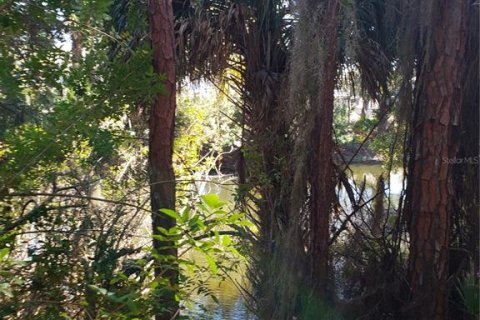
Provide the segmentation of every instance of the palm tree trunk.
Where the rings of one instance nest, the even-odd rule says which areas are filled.
[[[311,229],[312,237],[311,260],[311,271],[315,289],[320,296],[325,296],[327,292],[328,276],[328,257],[329,227],[330,215],[333,209],[335,186],[333,174],[334,170],[332,160],[333,149],[332,130],[334,98],[334,90],[336,78],[337,57],[336,53],[337,47],[337,18],[338,0],[330,0],[325,3],[326,10],[324,16],[325,36],[324,40],[325,46],[325,53],[320,63],[324,64],[322,79],[320,84],[319,104],[320,110],[315,121],[315,127],[312,133],[313,157],[311,169]]]
[[[165,93],[158,96],[151,109],[149,124],[150,133],[149,140],[149,158],[152,222],[152,233],[157,235],[159,226],[168,230],[176,225],[175,219],[160,213],[159,209],[166,208],[175,210],[175,179],[172,162],[176,100],[175,44],[174,37],[173,13],[171,0],[150,0],[148,5],[150,28],[151,43],[153,50],[153,64],[156,72],[165,76]],[[156,317],[157,320],[171,320],[178,309],[178,304],[175,300],[175,294],[178,283],[178,268],[176,264],[177,250],[173,242],[153,239],[153,248],[162,258],[162,262],[156,261],[155,274],[158,280],[167,279],[169,283],[169,288],[162,288],[162,292],[159,297],[159,310]]]
[[[443,0],[434,2],[431,20],[427,27],[426,42],[424,46],[424,58],[420,66],[420,73],[417,79],[417,97],[415,105],[418,115],[413,127],[414,132],[413,145],[411,192],[410,209],[411,214],[410,233],[411,241],[408,274],[410,283],[412,303],[409,316],[413,319],[433,319],[440,320],[447,319],[448,277],[450,214],[452,208],[451,161],[456,155],[459,143],[455,138],[462,99],[460,87],[464,63],[466,20],[468,1],[455,1]]]

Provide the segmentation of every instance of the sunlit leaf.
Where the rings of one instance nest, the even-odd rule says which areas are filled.
[[[219,196],[215,194],[207,194],[202,196],[202,199],[207,206],[214,209],[220,208],[226,204],[226,202],[220,200]]]
[[[206,254],[206,256],[205,254],[206,260],[211,270],[214,274],[217,274],[218,272],[218,267],[215,261],[210,255]]]
[[[3,248],[1,249],[0,250],[0,260],[3,260],[4,256],[5,257],[9,254],[10,250],[9,248]]]

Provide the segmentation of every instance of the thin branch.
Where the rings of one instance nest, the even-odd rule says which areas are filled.
[[[131,207],[148,212],[152,212],[151,211],[140,206],[125,202],[119,201],[100,198],[95,197],[83,196],[67,194],[52,193],[40,192],[26,192],[22,193],[10,193],[4,197],[19,197],[38,196],[61,197],[70,198],[83,199],[108,203],[127,206]]]

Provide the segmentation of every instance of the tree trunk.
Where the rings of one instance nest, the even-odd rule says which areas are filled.
[[[175,210],[175,179],[172,162],[176,100],[175,46],[172,4],[171,0],[150,0],[148,4],[151,42],[153,50],[153,64],[156,72],[165,76],[165,92],[158,96],[151,109],[149,124],[150,133],[149,140],[149,158],[152,222],[152,234],[158,234],[158,227],[168,229],[175,227],[176,220],[161,213],[159,209],[166,208]],[[154,250],[162,257],[162,261],[158,261],[155,270],[155,275],[159,281],[167,279],[169,288],[161,287],[162,293],[159,293],[159,303],[160,307],[156,317],[157,320],[170,320],[178,310],[178,304],[175,300],[175,295],[178,284],[178,268],[176,263],[177,251],[174,242],[154,239],[153,244]]]
[[[311,260],[311,271],[315,289],[320,296],[325,296],[327,292],[328,276],[328,262],[329,256],[328,251],[330,215],[333,209],[335,191],[334,172],[332,160],[333,149],[332,130],[334,98],[334,90],[336,78],[337,54],[337,18],[338,0],[328,0],[325,5],[324,21],[325,31],[324,41],[325,47],[325,52],[320,62],[324,65],[322,79],[319,89],[320,90],[318,106],[320,109],[315,120],[315,127],[312,134],[313,155],[311,169],[311,227],[312,237]]]
[[[384,215],[385,207],[384,209],[385,187],[385,182],[382,174],[377,181],[377,186],[376,190],[377,194],[375,198],[374,205],[371,227],[372,235],[376,238],[380,238],[383,234],[383,228],[382,228],[384,221]]]
[[[453,159],[456,155],[458,143],[454,137],[454,131],[457,130],[462,96],[460,88],[463,65],[466,27],[465,26],[468,1],[457,1],[443,0],[432,3],[431,17],[427,17],[427,31],[423,48],[423,58],[420,62],[420,70],[416,86],[417,93],[415,105],[417,112],[416,122],[413,127],[413,147],[411,191],[410,210],[411,214],[410,233],[410,252],[408,274],[411,291],[411,303],[409,313],[410,319],[434,319],[439,320],[447,318],[447,306],[448,288],[447,281],[448,273],[450,218],[452,200],[451,167],[449,159]]]
[[[455,189],[455,200],[453,206],[451,222],[452,223],[450,243],[450,259],[449,264],[450,274],[454,279],[463,280],[466,274],[474,274],[480,270],[479,263],[479,211],[480,207],[479,190],[479,114],[480,104],[479,57],[478,51],[479,45],[479,6],[472,6],[469,11],[468,37],[465,55],[465,70],[462,86],[463,95],[462,112],[462,119],[459,150],[456,158],[462,160],[455,164],[451,174]],[[469,315],[462,296],[455,289],[450,291],[449,315],[450,319],[473,319],[474,315]]]

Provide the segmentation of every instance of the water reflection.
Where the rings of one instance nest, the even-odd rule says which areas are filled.
[[[404,180],[403,170],[399,168],[391,171],[389,175],[387,171],[379,164],[355,164],[351,166],[353,179],[349,179],[350,183],[355,183],[358,189],[362,189],[362,184],[366,184],[363,193],[363,199],[367,200],[373,197],[377,191],[377,183],[380,176],[383,176],[385,180],[385,193],[389,199],[388,203],[391,209],[397,209],[403,186],[403,178]],[[344,208],[349,208],[351,204],[344,188],[339,188],[337,191],[340,202]]]
[[[218,320],[250,320],[256,319],[247,309],[245,300],[237,284],[246,285],[245,272],[245,266],[241,266],[239,270],[236,274],[232,275],[232,279],[227,279],[221,282],[217,279],[213,279],[208,282],[208,286],[211,291],[218,299],[218,303],[211,298],[200,294],[193,295],[194,305],[185,313],[193,319]],[[402,188],[403,174],[400,169],[390,173],[389,180],[384,169],[380,164],[371,165],[355,164],[351,166],[353,173],[353,180],[358,187],[365,182],[364,198],[367,200],[375,194],[376,190],[377,179],[382,175],[386,178],[386,194],[390,196],[389,206],[393,209],[397,208]],[[223,201],[229,202],[233,202],[235,189],[236,178],[233,176],[222,176],[220,177],[210,177],[196,183],[196,187],[200,194],[213,193],[218,194]],[[342,187],[338,191],[341,204],[348,208],[350,204],[347,195]],[[200,256],[196,261],[202,264]]]
[[[219,284],[209,283],[210,288],[214,293],[220,303],[215,302],[212,298],[200,295],[194,296],[195,303],[193,307],[188,311],[188,315],[193,319],[224,320],[230,319],[235,320],[251,320],[256,319],[249,311],[246,306],[246,302],[236,286],[232,285],[231,280],[226,280]]]
[[[248,309],[245,299],[241,292],[241,287],[245,287],[247,283],[245,276],[246,265],[240,265],[236,269],[237,271],[229,274],[229,278],[222,280],[216,278],[212,278],[207,281],[208,288],[218,301],[218,304],[212,297],[201,294],[194,293],[192,297],[194,304],[184,313],[192,319],[207,320],[252,320],[257,319]],[[233,203],[236,184],[236,176],[210,176],[196,181],[195,187],[200,195],[211,193],[219,195],[220,199],[228,203]],[[188,253],[188,258],[193,260],[200,265],[208,265],[202,255],[192,251]]]
[[[386,178],[387,171],[379,164],[368,165],[366,164],[355,164],[351,166],[353,173],[353,177],[357,184],[365,179],[368,187],[375,187],[378,178],[382,175]],[[399,168],[392,170],[390,174],[389,184],[387,184],[387,191],[389,191],[391,195],[400,195],[402,189],[403,175],[403,170]]]

